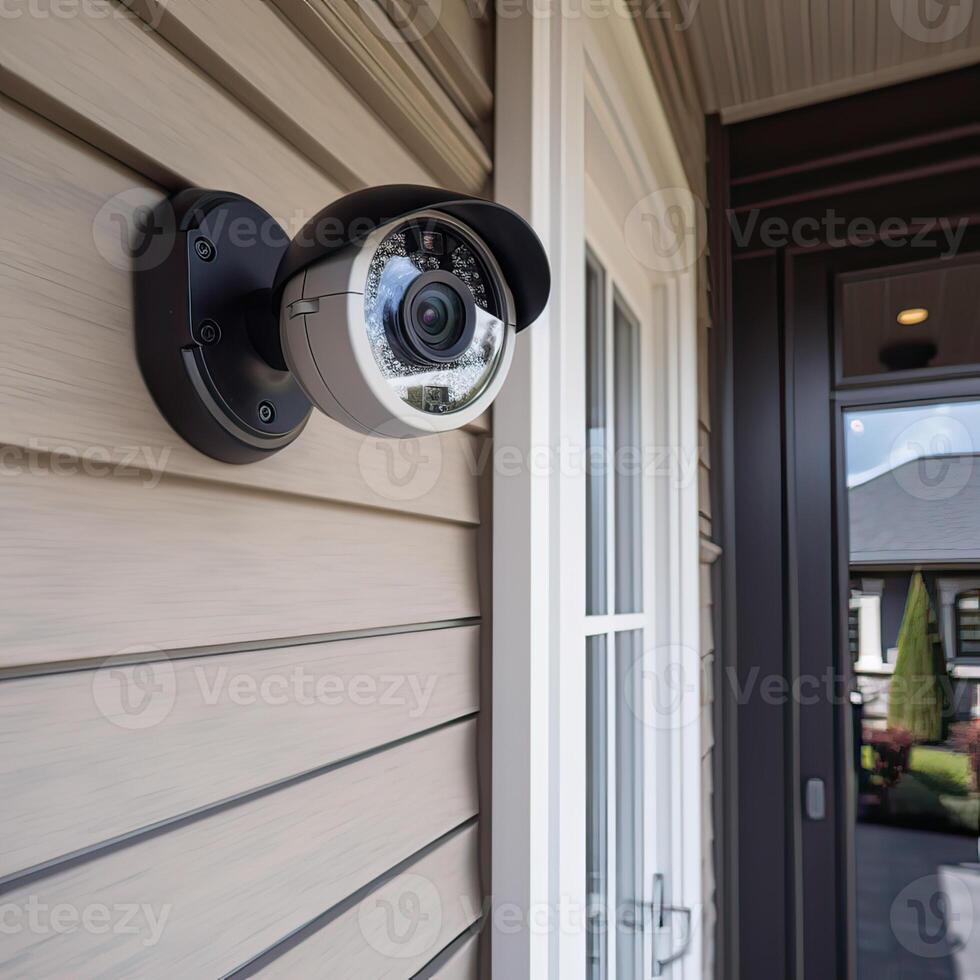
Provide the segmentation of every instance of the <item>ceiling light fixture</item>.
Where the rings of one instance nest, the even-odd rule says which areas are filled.
[[[913,326],[921,324],[928,320],[930,315],[928,310],[924,308],[909,308],[899,312],[897,316],[897,321],[900,325],[907,326]]]

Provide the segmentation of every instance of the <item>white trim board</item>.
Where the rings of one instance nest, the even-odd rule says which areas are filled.
[[[493,978],[566,980],[565,964],[585,961],[584,933],[547,927],[547,917],[557,910],[559,894],[582,906],[585,873],[584,846],[566,828],[584,826],[584,778],[578,778],[567,750],[581,735],[568,727],[570,714],[562,708],[583,701],[584,672],[562,658],[572,610],[584,608],[584,588],[569,566],[560,531],[564,523],[583,520],[584,492],[576,483],[532,474],[526,465],[517,477],[494,473],[493,564],[493,635],[492,906],[490,923]],[[562,439],[562,410],[571,414],[582,400],[584,244],[582,224],[582,83],[580,21],[538,12],[498,17],[496,197],[527,216],[542,237],[552,265],[552,298],[540,320],[520,337],[511,374],[494,408],[495,446],[518,451],[526,461],[536,452],[553,452]],[[519,917],[517,929],[499,927],[504,915]]]
[[[584,287],[586,215],[605,226],[596,239],[632,309],[649,311],[657,338],[654,361],[664,434],[680,450],[697,453],[697,310],[694,269],[654,273],[628,257],[620,220],[610,210],[595,179],[585,175],[585,110],[589,98],[636,200],[661,188],[686,187],[681,163],[631,23],[614,16],[595,22],[536,13],[498,18],[496,198],[525,214],[539,231],[552,263],[552,299],[540,321],[520,337],[512,371],[494,409],[495,447],[556,457],[560,446],[584,447],[585,391]],[[585,901],[585,636],[592,628],[585,618],[585,482],[582,474],[560,476],[560,467],[494,478],[493,553],[493,631],[492,906],[490,923],[493,980],[584,980],[586,964],[583,916]],[[657,643],[698,651],[700,627],[698,493],[697,482],[663,491],[647,539],[647,563],[662,588],[654,608]],[[700,726],[693,724],[670,739],[670,775],[653,773],[670,781],[670,847],[677,876],[671,895],[676,904],[692,905],[699,923],[702,867],[701,836]],[[667,975],[674,980],[701,980],[700,935],[690,954]],[[517,928],[501,929],[496,916],[517,911]]]

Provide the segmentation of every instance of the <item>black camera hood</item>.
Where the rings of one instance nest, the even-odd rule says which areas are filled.
[[[550,267],[542,244],[531,226],[514,211],[498,203],[460,195],[455,192],[417,185],[397,184],[355,191],[328,205],[306,224],[290,243],[278,268],[273,288],[276,304],[289,280],[305,269],[349,246],[358,244],[379,227],[425,209],[440,211],[468,225],[489,247],[497,261],[514,298],[517,330],[522,330],[536,320],[546,305],[550,291]]]

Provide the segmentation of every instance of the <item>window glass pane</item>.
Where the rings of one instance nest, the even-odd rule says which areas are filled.
[[[957,610],[957,648],[951,652],[953,656],[970,657],[980,657],[980,591],[972,590],[959,595],[956,602]]]
[[[640,348],[639,325],[618,301],[614,309],[614,383],[615,405],[615,449],[614,456],[616,577],[616,613],[630,613],[642,610],[642,454],[641,445]]]
[[[845,414],[846,492],[852,605],[856,607],[857,650],[852,669],[855,687],[851,710],[851,766],[854,807],[852,813],[857,978],[958,976],[957,923],[972,915],[974,904],[961,869],[975,868],[980,827],[980,786],[977,782],[978,708],[979,683],[956,659],[980,649],[980,598],[977,593],[980,537],[980,400],[888,407],[853,408]]]
[[[634,929],[624,925],[616,931],[617,974],[622,977],[644,977],[642,959],[642,933],[644,909],[637,904],[643,899],[643,781],[642,720],[637,716],[636,709],[642,702],[642,695],[639,689],[642,679],[638,666],[642,653],[642,631],[630,631],[615,634],[616,681],[615,718],[616,734],[616,909],[637,923]]]
[[[858,660],[860,647],[860,617],[861,595],[860,591],[851,586],[848,613],[848,646],[850,663],[854,663]]]
[[[586,731],[587,797],[586,888],[588,915],[587,942],[587,980],[606,980],[608,973],[608,872],[607,839],[608,776],[607,755],[608,746],[607,675],[606,635],[587,637],[586,661],[587,679]]]
[[[587,581],[587,614],[605,614],[607,610],[607,503],[605,461],[607,440],[605,328],[605,287],[603,270],[590,260],[586,272],[586,400],[587,477],[586,496],[587,518]]]

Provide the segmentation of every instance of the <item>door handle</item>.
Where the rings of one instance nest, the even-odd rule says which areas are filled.
[[[651,916],[652,978],[663,976],[665,968],[684,957],[689,950],[693,938],[692,934],[693,916],[691,908],[664,904],[665,882],[663,874],[655,874],[653,881],[653,900],[649,902],[645,901],[638,901],[634,904],[637,910],[644,910],[638,915],[634,912],[622,916],[621,922],[629,928],[642,928],[645,920],[645,912],[649,912]],[[679,946],[674,948],[673,942],[674,930],[673,921],[676,916],[683,922],[683,938]],[[659,941],[665,934],[671,940],[669,952],[665,955],[660,955]]]
[[[654,874],[654,899],[652,903],[654,926],[652,947],[653,951],[652,977],[662,976],[665,968],[684,957],[689,950],[692,940],[692,924],[693,917],[691,908],[664,904],[665,883],[663,874]],[[675,916],[683,921],[683,936],[681,944],[675,948],[672,941],[674,933],[672,921]],[[671,947],[667,956],[661,956],[658,946],[658,939],[665,931],[671,940]]]
[[[817,778],[809,778],[805,785],[805,812],[808,819],[812,821],[823,821],[826,817],[826,794],[824,780]]]

